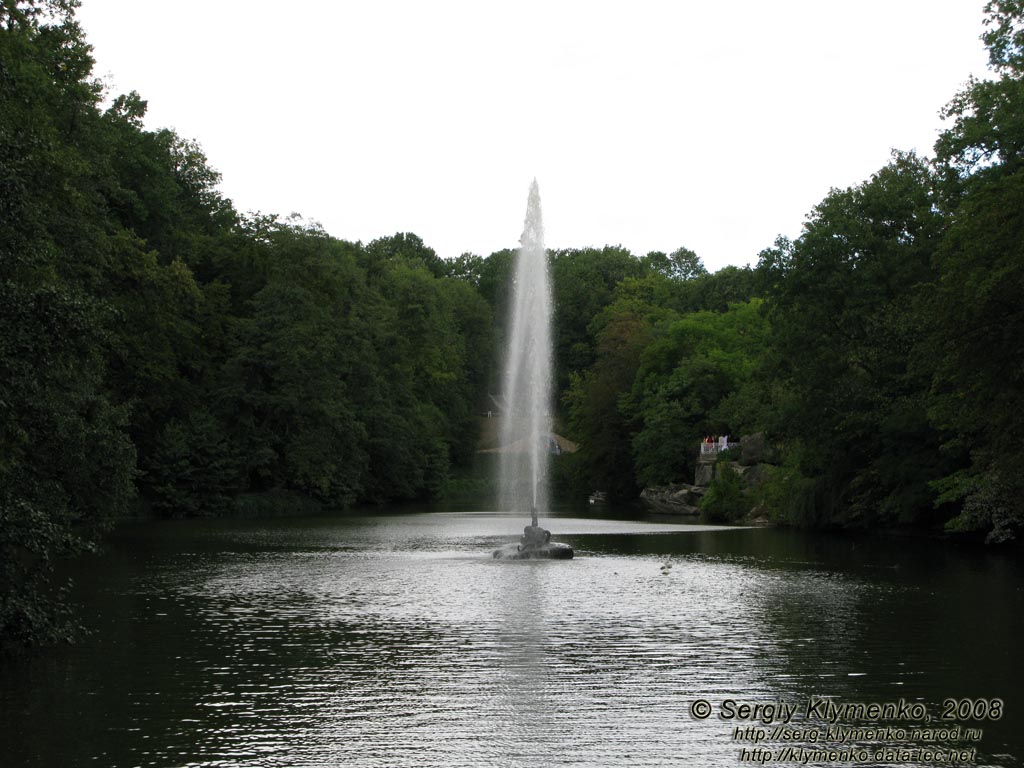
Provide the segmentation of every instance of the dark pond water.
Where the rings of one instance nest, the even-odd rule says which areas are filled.
[[[825,709],[805,712],[809,697],[825,697],[834,705],[876,702],[923,706],[934,726],[961,726],[959,737],[926,742],[922,714],[845,712],[835,722],[846,729],[854,751],[808,762],[813,765],[967,765],[971,758],[909,752],[889,758],[878,749],[963,748],[977,765],[1022,766],[1024,707],[1020,653],[1024,616],[1024,567],[1005,556],[931,543],[852,540],[779,531],[563,517],[546,521],[558,538],[575,546],[578,558],[568,562],[496,562],[488,553],[513,537],[525,521],[495,514],[466,512],[328,519],[164,522],[129,525],[117,531],[104,558],[90,561],[75,577],[91,637],[75,646],[0,667],[0,764],[11,766],[738,766],[758,748],[771,750],[771,765],[800,765],[800,753],[778,754],[787,745],[839,749]],[[770,722],[722,718],[746,702],[795,705],[789,728],[806,730],[796,742],[784,742],[777,711]],[[940,721],[945,699],[969,699],[984,717]],[[710,703],[712,716],[701,721],[692,712],[701,700]],[[869,731],[884,727],[904,728],[903,736]]]

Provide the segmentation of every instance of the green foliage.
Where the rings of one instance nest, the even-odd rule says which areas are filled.
[[[571,374],[583,371],[596,361],[598,354],[595,335],[589,326],[602,310],[612,302],[616,286],[627,277],[640,277],[643,271],[641,263],[626,249],[619,247],[606,247],[602,249],[574,249],[551,252],[551,273],[554,303],[553,336],[556,386],[562,392],[568,387]]]
[[[944,492],[941,498],[945,501],[962,501],[960,512],[945,524],[946,530],[955,533],[984,533],[986,543],[1002,543],[1016,539],[1021,527],[1020,505],[1014,488],[994,474],[974,475],[962,471],[937,482],[936,487]]]
[[[709,310],[719,312],[726,312],[732,304],[746,302],[758,296],[755,273],[748,267],[726,266],[716,272],[699,276],[690,285],[682,311],[692,311]]]
[[[945,436],[943,451],[955,460],[955,469],[934,485],[942,492],[937,503],[961,502],[961,513],[950,522],[951,531],[984,530],[992,542],[1017,538],[1024,527],[1024,478],[1021,467],[1024,438],[1024,345],[1024,316],[1021,311],[1021,290],[1024,285],[1024,75],[1024,4],[1017,0],[991,0],[986,6],[985,35],[995,80],[971,81],[945,110],[954,123],[940,138],[936,146],[949,227],[934,257],[939,276],[926,295],[925,305],[933,326],[921,348],[933,377],[929,415]]]
[[[135,450],[125,434],[127,408],[109,393],[105,377],[116,313],[94,290],[101,282],[107,252],[95,221],[103,212],[93,197],[86,138],[89,120],[96,117],[97,90],[86,80],[91,64],[87,47],[71,17],[72,3],[11,3],[5,3],[0,14],[0,231],[0,601],[0,647],[5,650],[73,636],[74,627],[63,603],[64,593],[51,580],[55,560],[91,550],[114,516],[124,513],[133,496]]]
[[[549,473],[552,493],[557,498],[579,504],[585,504],[595,487],[586,463],[586,454],[577,453],[563,453],[552,458]]]
[[[100,535],[118,513],[123,513],[132,497],[134,450],[124,433],[125,410],[112,404],[102,385],[102,357],[101,309],[85,298],[56,287],[25,288],[5,280],[0,282],[0,401],[0,575],[0,649],[9,649],[72,636],[73,627],[61,602],[64,596],[49,583],[55,560],[93,549]]]
[[[715,476],[701,502],[700,507],[707,519],[714,522],[734,522],[745,516],[750,509],[750,505],[742,486],[741,478],[727,460],[716,463]]]
[[[652,271],[674,280],[693,280],[708,274],[701,260],[696,253],[686,248],[680,248],[668,255],[657,251],[648,253],[642,260],[645,267]]]
[[[367,383],[367,371],[356,363],[362,354],[369,354],[368,341],[360,332],[365,322],[358,299],[360,288],[354,257],[323,234],[283,227],[272,234],[270,246],[274,257],[266,286],[253,298],[253,317],[240,325],[240,341],[230,380],[245,382],[239,398],[251,420],[250,451],[276,458],[264,471],[263,484],[301,490],[327,502],[343,505],[357,500],[368,459],[364,445],[366,428],[356,411],[354,391]]]
[[[393,236],[376,239],[366,246],[363,260],[371,277],[385,270],[390,265],[401,263],[411,267],[423,267],[436,276],[444,276],[448,274],[449,266],[439,258],[434,250],[426,246],[421,238],[412,233],[398,233]]]
[[[929,329],[928,317],[920,310],[923,287],[935,279],[932,259],[944,226],[934,199],[932,177],[926,164],[913,155],[896,155],[892,163],[858,188],[832,192],[815,211],[792,250],[766,254],[761,268],[772,288],[768,301],[772,330],[774,378],[784,382],[785,398],[775,427],[778,434],[810,448],[801,454],[801,472],[826,482],[825,498],[836,500],[831,517],[848,525],[890,524],[919,518],[930,505],[928,484],[944,467],[937,449],[940,438],[927,419],[928,375],[922,367],[911,365],[920,339]]]
[[[794,460],[797,454],[792,452],[789,460],[780,466],[766,465],[762,467],[762,476],[754,491],[753,496],[757,506],[766,510],[770,519],[777,524],[808,528],[813,527],[825,527],[830,524],[828,518],[822,514],[824,509],[818,498],[818,482],[801,474],[798,463]]]
[[[218,176],[196,141],[143,126],[147,103],[137,92],[115,97],[104,112],[88,44],[74,19],[75,0],[0,1],[0,549],[0,642],[8,647],[71,636],[62,591],[49,579],[55,560],[92,549],[111,520],[128,512],[135,493],[161,515],[176,516],[339,507],[362,502],[433,498],[458,488],[452,473],[472,465],[484,393],[497,390],[495,356],[504,335],[513,250],[445,261],[411,232],[356,245],[334,239],[317,227],[268,216],[241,217],[217,191]],[[556,380],[569,431],[582,450],[554,463],[557,487],[631,497],[641,485],[689,478],[700,437],[762,430],[784,447],[785,465],[767,470],[754,499],[782,523],[811,526],[922,525],[1009,541],[1024,527],[1024,346],[1024,2],[990,0],[985,23],[993,79],[972,81],[948,104],[934,163],[901,153],[862,185],[832,192],[814,209],[799,239],[763,251],[757,269],[726,267],[711,275],[688,249],[636,258],[621,246],[552,252]],[[749,501],[733,472],[723,467],[706,501],[709,514],[732,520]]]
[[[991,541],[1014,538],[1024,522],[1022,462],[1022,327],[1019,303],[1024,225],[1018,212],[1024,208],[1021,160],[1024,155],[1024,69],[1021,56],[1024,4],[996,0],[988,2],[985,39],[996,79],[970,82],[943,113],[952,123],[936,144],[937,161],[930,167],[912,155],[897,155],[891,164],[859,188],[834,192],[817,208],[797,243],[782,241],[764,254],[756,274],[769,299],[774,359],[771,377],[778,384],[775,431],[801,449],[791,451],[797,475],[813,485],[813,513],[800,512],[797,518],[817,524],[863,525],[947,522],[947,531],[985,531]]]
[[[933,377],[929,416],[934,423],[946,432],[945,451],[968,465],[979,490],[964,494],[965,508],[975,506],[970,499],[1009,498],[999,516],[1000,538],[1009,538],[1024,525],[1024,488],[1020,446],[1024,444],[1024,365],[1024,316],[1021,311],[1021,291],[1024,281],[1024,170],[996,176],[974,187],[962,200],[935,259],[942,275],[925,297],[934,325],[923,346]],[[985,519],[972,512],[972,520]]]
[[[619,405],[622,395],[629,390],[639,365],[642,352],[651,339],[651,325],[640,309],[627,301],[609,306],[595,322],[598,360],[582,374],[573,373],[565,399],[568,409],[568,421],[572,436],[581,442],[580,455],[592,488],[606,491],[613,500],[633,498],[638,492],[632,466],[630,443],[635,427]]]
[[[219,180],[198,143],[167,130],[145,130],[146,101],[137,93],[117,96],[103,112],[88,46],[72,15],[77,2],[12,2],[0,4],[0,372],[0,642],[15,646],[68,635],[60,592],[48,581],[54,560],[90,549],[113,519],[127,513],[136,490],[148,507],[165,516],[193,516],[439,496],[453,464],[471,460],[476,436],[475,405],[486,391],[493,359],[491,309],[476,287],[486,283],[482,260],[468,258],[450,267],[412,233],[383,238],[364,247],[332,239],[318,227],[283,222],[272,216],[240,217],[215,189]]]
[[[767,332],[767,324],[760,310],[760,301],[735,305],[726,313],[704,311],[691,314],[662,326],[651,343],[645,350],[629,395],[623,402],[623,408],[641,427],[632,440],[637,477],[643,485],[657,485],[694,477],[697,444],[708,434],[739,434],[757,429],[761,410],[758,390],[753,378],[759,364]]]
[[[970,79],[965,89],[955,96],[943,112],[943,118],[953,120],[953,125],[940,136],[935,147],[940,170],[951,198],[986,182],[991,178],[1019,171],[1024,158],[1024,53],[1022,46],[1024,6],[1019,0],[991,0],[986,5],[985,32],[982,37],[988,48],[990,65],[997,76],[994,80]]]
[[[986,5],[986,34],[995,79],[970,82],[943,113],[953,123],[937,142],[935,163],[902,152],[861,186],[832,191],[814,210],[798,241],[781,240],[762,253],[757,270],[730,268],[704,275],[692,252],[652,253],[640,260],[642,275],[619,275],[611,293],[583,267],[574,282],[597,300],[565,305],[593,318],[584,335],[579,324],[559,349],[572,380],[566,397],[573,434],[582,441],[581,455],[595,484],[621,489],[688,478],[702,435],[763,430],[786,446],[786,467],[767,474],[763,502],[780,521],[809,526],[916,525],[986,533],[991,541],[1015,538],[1024,524],[1023,444],[1024,328],[1019,298],[1024,282],[1024,181],[1024,5],[1017,0],[993,0]],[[627,439],[633,448],[628,459],[620,448]],[[625,332],[627,319],[644,334]]]
[[[224,431],[221,423],[205,409],[197,408],[184,420],[170,419],[160,432],[154,448],[146,483],[151,493],[154,509],[168,517],[224,515],[231,507],[233,495],[244,486],[241,475],[242,461]]]

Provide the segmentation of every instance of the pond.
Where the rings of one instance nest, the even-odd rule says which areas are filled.
[[[562,515],[541,522],[577,550],[572,561],[494,561],[490,550],[514,538],[526,521],[493,512],[407,512],[338,518],[145,522],[123,525],[109,540],[106,554],[76,568],[76,592],[90,636],[80,643],[0,667],[5,766],[731,766],[752,762],[866,765],[1021,765],[1024,754],[1020,644],[1024,622],[1024,567],[1010,556],[935,542],[855,539],[760,528],[735,528]],[[883,713],[841,706],[872,703],[894,705]],[[841,750],[833,755],[783,751],[788,748]]]

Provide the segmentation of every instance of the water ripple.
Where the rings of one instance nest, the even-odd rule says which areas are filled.
[[[935,700],[959,678],[942,629],[943,605],[927,567],[915,578],[845,552],[826,552],[780,533],[567,519],[560,522],[580,556],[571,562],[497,562],[487,555],[509,523],[499,516],[421,515],[301,527],[243,524],[210,530],[139,557],[137,545],[95,583],[97,636],[52,669],[27,670],[15,694],[1,694],[0,711],[23,725],[44,712],[59,719],[73,736],[44,740],[17,737],[11,748],[25,765],[284,766],[603,766],[736,765],[738,748],[727,722],[694,720],[687,707],[695,698],[799,701],[811,693],[853,698],[892,696],[893,689]],[[1021,608],[1020,572],[1013,571],[1003,607]],[[983,681],[998,681],[997,672],[976,668],[970,672]],[[1019,765],[1011,756],[992,764]],[[994,732],[993,744],[1013,738]]]

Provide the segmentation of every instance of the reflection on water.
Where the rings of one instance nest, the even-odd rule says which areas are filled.
[[[77,577],[95,635],[79,646],[4,668],[0,707],[11,765],[366,766],[737,765],[741,744],[732,740],[732,722],[693,719],[688,708],[694,699],[803,702],[810,694],[851,701],[921,700],[936,708],[945,696],[1006,698],[1005,721],[985,724],[979,764],[1019,766],[1024,747],[1013,726],[1020,718],[1020,675],[1013,653],[1022,630],[1024,576],[1018,562],[926,543],[864,542],[776,531],[564,518],[550,521],[553,532],[577,550],[575,561],[493,561],[490,550],[513,538],[523,521],[489,513],[309,520],[168,522],[129,526],[116,535],[110,554]]]

